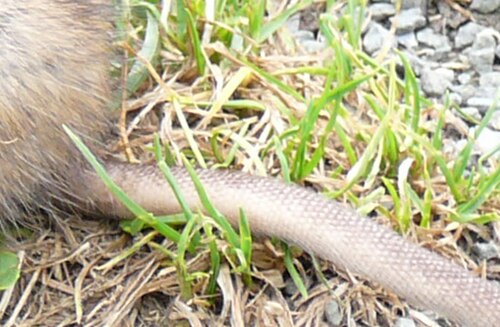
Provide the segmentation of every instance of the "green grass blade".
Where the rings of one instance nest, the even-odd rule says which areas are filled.
[[[63,128],[67,134],[75,144],[80,151],[91,165],[106,186],[117,199],[126,206],[128,210],[138,218],[158,230],[161,234],[177,243],[180,238],[180,234],[169,226],[158,222],[153,216],[153,215],[145,210],[139,205],[127,196],[123,190],[115,183],[112,180],[98,160],[84,144],[79,137],[70,130],[67,126],[63,125]]]

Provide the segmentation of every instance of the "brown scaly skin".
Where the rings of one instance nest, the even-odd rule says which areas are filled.
[[[77,203],[80,208],[101,213],[111,217],[130,218],[129,212],[112,197],[97,178],[89,170],[61,128],[63,123],[82,134],[98,137],[109,129],[106,108],[110,101],[108,68],[110,23],[107,0],[3,0],[0,9],[0,160],[0,224],[18,222],[23,212],[38,208],[55,209],[56,205]],[[342,267],[376,281],[417,305],[434,311],[466,326],[500,326],[500,285],[496,282],[482,280],[435,254],[406,241],[395,233],[357,214],[352,210],[301,187],[286,185],[275,179],[255,177],[236,172],[199,170],[200,177],[216,207],[236,224],[239,208],[244,209],[255,232],[279,237],[299,245]],[[166,214],[180,210],[169,188],[155,167],[104,162],[112,177],[134,199],[151,212]],[[174,172],[191,208],[199,208],[199,202],[191,182],[184,170],[176,168]]]

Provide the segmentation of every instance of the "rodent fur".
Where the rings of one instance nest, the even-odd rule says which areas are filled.
[[[108,0],[3,0],[0,11],[0,227],[5,227],[7,221],[14,224],[27,223],[23,218],[27,212],[41,208],[51,210],[86,199],[77,199],[81,186],[78,176],[86,167],[85,161],[62,128],[63,123],[87,138],[87,143],[93,144],[103,139],[110,129],[111,80],[110,75],[111,42],[113,9]]]

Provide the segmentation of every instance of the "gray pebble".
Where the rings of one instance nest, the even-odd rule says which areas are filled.
[[[305,40],[300,43],[303,48],[309,53],[314,53],[319,52],[323,50],[327,47],[326,42],[324,42],[316,40]]]
[[[457,34],[455,38],[455,47],[458,48],[463,48],[463,47],[471,45],[474,41],[477,35],[480,32],[484,29],[484,27],[473,22],[470,22],[460,27]]]
[[[500,7],[500,0],[473,0],[470,6],[471,9],[477,11],[481,13],[490,13],[494,11]]]
[[[435,68],[432,66],[436,66],[438,65],[434,63],[430,63],[421,58],[421,56],[418,56],[408,51],[405,51],[404,53],[417,77],[418,76],[420,76],[425,68]]]
[[[472,78],[472,77],[471,73],[467,72],[465,72],[458,75],[457,80],[458,80],[460,84],[466,84],[470,82]]]
[[[473,43],[473,47],[478,49],[485,48],[495,48],[496,44],[494,36],[497,32],[490,28],[486,28],[482,30],[477,34],[476,35]]]
[[[485,112],[493,105],[495,97],[499,91],[497,87],[480,87],[475,89],[473,95],[469,98],[468,98],[466,102],[468,106],[476,107],[483,113]],[[497,100],[496,106],[500,109],[500,104]]]
[[[487,72],[492,70],[492,66],[494,59],[494,51],[490,47],[485,49],[476,49],[469,52],[469,60],[473,68],[478,72]]]
[[[490,29],[486,29],[477,34],[472,47],[468,52],[468,57],[471,64],[474,69],[478,72],[488,72],[493,69],[493,65],[495,53],[496,44],[493,35],[492,31]]]
[[[449,89],[451,85],[454,78],[454,73],[452,70],[444,68],[439,68],[434,70],[430,69],[424,69],[421,78],[421,83],[423,91],[430,96],[440,96],[444,94],[447,89]]]
[[[451,102],[458,105],[462,104],[462,102],[463,100],[461,95],[460,94],[455,92],[450,92],[452,93],[449,93],[448,97]],[[446,96],[446,94],[443,95]]]
[[[286,25],[289,30],[292,34],[295,34],[298,30],[299,32],[300,20],[300,14],[296,14],[292,16],[287,20]]]
[[[444,61],[448,59],[451,49],[451,47],[445,45],[445,46],[435,49],[433,49],[428,57],[430,58],[434,61]]]
[[[490,242],[488,243],[475,243],[472,248],[472,251],[477,255],[479,259],[483,260],[487,260],[498,257],[498,250],[495,244],[494,244]]]
[[[401,45],[405,47],[407,49],[412,49],[417,47],[418,46],[418,42],[414,32],[410,32],[408,33],[397,35],[397,42]]]
[[[298,31],[294,33],[294,35],[299,43],[301,43],[304,41],[316,40],[313,32],[312,31],[302,30],[298,30]]]
[[[445,24],[455,30],[469,20],[467,17],[451,7],[444,1],[436,1],[437,8],[439,13],[442,17]]]
[[[402,10],[399,15],[396,16],[398,23],[396,29],[397,34],[403,34],[414,31],[417,29],[422,27],[426,25],[426,20],[423,14],[421,9],[417,8]],[[391,22],[393,22],[395,18],[391,18]]]
[[[467,140],[463,139],[456,141],[448,139],[444,139],[443,142],[443,153],[445,153],[450,156],[456,157],[465,147],[467,144]]]
[[[384,43],[390,35],[389,30],[388,30],[380,24],[375,22],[372,22],[367,32],[363,38],[363,47],[367,53],[372,54],[381,49]]]
[[[391,16],[395,15],[396,11],[394,5],[389,3],[376,3],[369,6],[369,10],[372,16],[373,20],[378,21],[383,20]]]
[[[500,72],[488,72],[480,75],[479,83],[481,87],[500,87]]]
[[[493,104],[493,98],[479,97],[474,96],[468,99],[467,98],[466,104],[469,106],[473,106],[477,107],[480,111],[481,113],[485,113]]]
[[[448,38],[444,35],[436,33],[432,28],[425,28],[417,32],[416,36],[418,41],[422,44],[431,47],[435,49],[448,48],[449,52],[451,49]]]
[[[317,39],[312,31],[304,30],[298,30],[294,35],[298,43],[309,53],[313,53],[318,52],[324,50],[327,46],[326,41],[320,34]]]
[[[476,140],[475,146],[474,148],[482,155],[489,153],[495,149],[500,146],[500,131],[494,131],[486,126],[482,131],[478,138]],[[470,131],[471,135],[475,135],[474,134],[476,127],[472,127]],[[497,151],[495,155],[500,160],[500,152]]]
[[[340,326],[342,322],[343,316],[343,314],[341,308],[337,302],[332,300],[332,301],[326,303],[325,306],[325,318],[330,325],[333,326]]]
[[[403,0],[405,1],[401,1],[401,9],[410,9],[417,8],[422,12],[426,12],[427,10],[427,0]]]
[[[288,296],[292,296],[296,294],[298,290],[297,286],[291,278],[287,278],[285,282],[284,293]]]
[[[466,101],[474,96],[476,89],[473,85],[469,84],[464,84],[466,85],[452,85],[450,88],[451,90],[460,94],[462,98],[462,101]]]
[[[461,108],[461,111],[466,114],[475,119],[480,120],[482,119],[482,117],[478,109],[474,107],[465,107]]]

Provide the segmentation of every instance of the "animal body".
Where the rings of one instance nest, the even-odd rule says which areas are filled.
[[[39,208],[50,210],[65,208],[89,210],[112,217],[131,218],[130,212],[118,203],[86,164],[61,127],[64,123],[83,136],[91,136],[87,143],[94,144],[108,133],[109,127],[110,80],[109,73],[111,15],[107,0],[2,0],[0,13],[0,223],[17,223],[24,212]],[[240,208],[245,209],[253,232],[278,236],[335,263],[339,267],[360,274],[381,284],[418,306],[432,310],[466,326],[500,326],[500,287],[498,283],[477,278],[464,269],[433,253],[408,242],[392,231],[358,215],[355,211],[299,186],[289,186],[275,179],[255,177],[238,172],[199,170],[200,177],[213,203],[232,223],[237,224]],[[102,159],[110,175],[132,198],[151,212],[158,214],[179,212],[180,208],[167,184],[155,167],[111,162]],[[190,178],[182,168],[174,168],[174,173],[192,209],[201,207]]]

